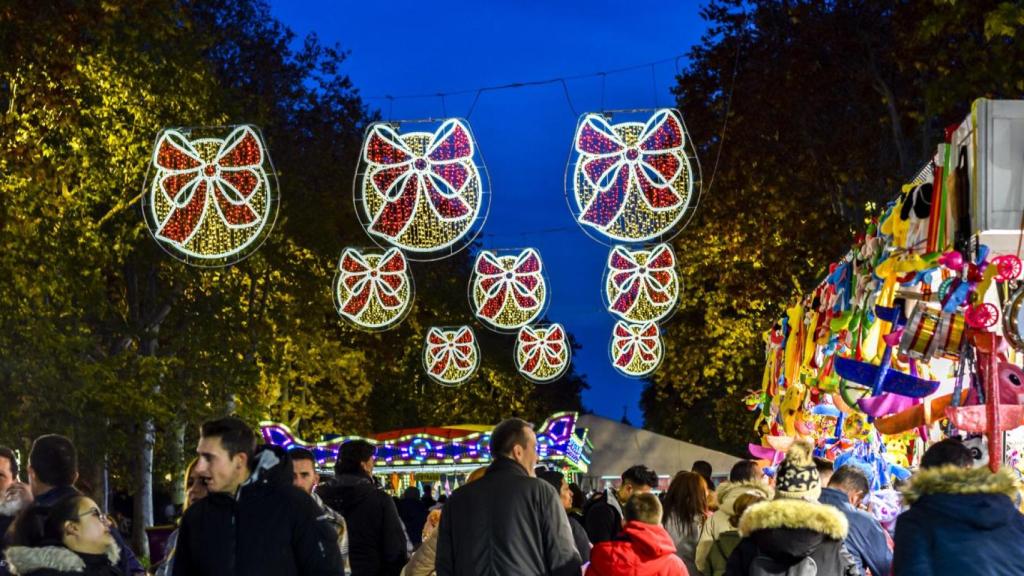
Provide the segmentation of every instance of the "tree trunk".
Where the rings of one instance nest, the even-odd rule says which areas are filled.
[[[184,472],[187,468],[187,463],[191,461],[191,457],[185,450],[184,442],[187,423],[181,422],[176,425],[170,440],[170,450],[176,464],[175,470],[178,472],[172,475],[173,482],[172,489],[172,503],[177,506],[184,506],[186,490]]]
[[[137,464],[137,475],[138,481],[134,497],[134,509],[132,527],[132,547],[139,557],[149,557],[148,539],[146,535],[146,528],[152,526],[154,522],[153,499],[153,454],[156,430],[153,420],[149,418],[143,424]]]

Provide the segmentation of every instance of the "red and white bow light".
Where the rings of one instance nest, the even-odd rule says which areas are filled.
[[[575,166],[568,174],[567,191],[575,217],[583,227],[613,241],[632,242],[666,240],[678,232],[693,197],[695,178],[686,151],[687,139],[681,116],[673,109],[656,110],[645,122],[627,122],[612,124],[601,114],[590,113],[582,116],[574,140]]]
[[[517,334],[515,353],[515,362],[518,370],[526,378],[536,383],[547,383],[556,380],[564,374],[569,367],[571,351],[565,330],[559,323],[543,326],[524,326]]]
[[[424,367],[429,377],[440,384],[448,386],[457,386],[466,382],[475,372],[479,365],[480,354],[475,334],[469,326],[452,328],[443,328],[433,327],[428,330],[424,347]]]
[[[670,316],[678,302],[680,282],[678,276],[674,252],[668,244],[660,244],[649,249],[632,250],[618,245],[609,253],[605,282],[605,294],[608,311],[626,321],[635,323],[658,322]]]
[[[152,176],[143,199],[143,209],[148,227],[156,240],[170,254],[187,263],[200,266],[221,266],[238,262],[256,250],[272,229],[275,220],[278,200],[272,165],[261,137],[255,127],[244,125],[231,128],[166,129],[158,137],[152,158]]]
[[[470,289],[470,299],[475,316],[487,326],[499,331],[515,330],[530,323],[542,314],[547,296],[547,290],[541,257],[535,249],[529,247],[519,252],[500,255],[494,251],[484,250],[479,253],[474,265]]]
[[[412,259],[428,259],[439,254],[443,256],[455,252],[471,242],[482,224],[489,193],[485,184],[486,174],[467,122],[457,119],[444,120],[433,132],[400,132],[398,125],[379,123],[371,125],[364,140],[361,162],[355,187],[356,205],[368,233],[374,238],[406,251]]]
[[[653,372],[661,362],[663,353],[660,331],[658,325],[652,322],[641,324],[630,324],[619,320],[614,326],[611,344],[611,353],[613,365],[620,373],[632,377],[643,377]]]
[[[409,310],[414,296],[413,283],[408,264],[402,252],[395,248],[385,250],[375,249],[364,251],[354,248],[345,248],[339,262],[339,269],[335,278],[334,289],[336,307],[342,318],[359,328],[369,330],[384,330],[398,325]]]

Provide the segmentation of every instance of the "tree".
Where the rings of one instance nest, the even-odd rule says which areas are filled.
[[[689,67],[679,76],[675,92],[695,140],[710,185],[691,224],[674,243],[683,268],[685,290],[676,323],[668,329],[665,363],[674,369],[658,371],[641,398],[647,424],[655,430],[743,455],[747,441],[754,441],[753,415],[743,411],[741,399],[749,389],[759,389],[764,361],[763,335],[782,314],[785,307],[820,280],[829,263],[841,257],[863,224],[865,204],[887,201],[932,155],[946,125],[962,119],[974,97],[1020,97],[1021,49],[1013,40],[1021,26],[1019,9],[996,2],[844,2],[715,0],[701,13],[712,25],[700,44],[691,50]]]

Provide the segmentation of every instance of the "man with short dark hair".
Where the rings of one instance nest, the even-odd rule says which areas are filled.
[[[814,457],[813,460],[819,475],[820,482],[822,486],[827,486],[834,472],[834,463],[824,458]]]
[[[623,511],[626,522],[623,532],[616,539],[596,545],[593,550],[592,560],[586,572],[586,576],[629,576],[638,574],[666,576],[686,576],[688,572],[682,559],[676,555],[676,547],[672,538],[662,525],[662,506],[656,495],[649,493],[636,493],[625,503]]]
[[[335,478],[319,487],[317,492],[325,504],[342,515],[348,528],[349,544],[349,561],[353,576],[398,576],[407,560],[407,540],[393,499],[376,485],[372,476],[376,447],[364,440],[354,440],[342,444],[335,466]]]
[[[833,472],[826,487],[822,489],[819,502],[830,505],[840,510],[848,518],[849,530],[844,543],[848,551],[854,558],[862,574],[868,568],[873,575],[889,575],[892,559],[892,555],[884,529],[872,515],[859,509],[860,504],[870,491],[870,483],[864,472],[854,465],[846,465]]]
[[[715,487],[712,479],[713,471],[712,465],[709,462],[701,460],[696,460],[691,467],[691,471],[698,474],[704,479],[708,489],[712,492]]]
[[[993,474],[987,467],[973,468],[972,452],[957,439],[947,439],[933,445],[923,455],[920,469],[903,490],[905,500],[911,507],[897,518],[893,574],[947,574],[959,576],[990,575],[1024,575],[1024,519],[1013,502],[1019,495],[1016,478],[1005,466]]]
[[[4,546],[4,537],[7,529],[20,511],[33,501],[30,487],[26,484],[20,482],[18,476],[18,462],[15,453],[9,448],[0,446],[0,576],[7,576],[7,568],[2,553]]]
[[[292,466],[286,450],[275,446],[256,447],[256,437],[249,426],[238,418],[228,417],[202,423],[197,449],[199,458],[193,470],[207,480],[208,496],[189,507],[181,521],[173,576],[338,576],[342,570],[335,534],[327,523],[318,521],[319,509],[309,496],[293,486]]]
[[[500,422],[491,433],[490,447],[492,463],[483,477],[460,488],[452,494],[442,513],[438,541],[436,564],[437,576],[579,576],[581,562],[573,540],[567,516],[553,486],[532,476],[538,460],[536,436],[530,424],[516,417]]]
[[[642,465],[635,465],[622,472],[620,485],[618,489],[609,488],[593,497],[586,505],[584,509],[584,526],[591,542],[595,545],[612,539],[621,532],[624,525],[622,507],[633,494],[648,493],[658,486],[658,478],[656,472]]]
[[[28,478],[34,506],[40,509],[48,509],[66,497],[80,494],[73,485],[78,479],[78,464],[77,451],[71,440],[66,437],[55,434],[48,434],[36,438],[29,453]],[[138,561],[120,533],[112,527],[111,532],[120,551],[120,559],[117,565],[121,572],[128,575],[145,574],[145,570]],[[0,574],[5,574],[5,569],[0,566]]]
[[[313,452],[306,448],[299,447],[288,450],[293,468],[293,482],[294,486],[309,494],[313,499],[320,513],[317,521],[323,521],[328,523],[337,535],[337,542],[343,566],[348,574],[349,569],[348,560],[348,535],[347,528],[344,518],[340,513],[325,505],[321,499],[314,491],[320,480],[320,476],[315,467],[316,462]]]
[[[18,463],[17,458],[13,450],[4,446],[0,446],[0,501],[2,501],[5,494],[9,488],[18,482]]]

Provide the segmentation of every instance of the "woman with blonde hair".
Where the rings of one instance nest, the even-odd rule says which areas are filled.
[[[403,570],[400,576],[436,576],[436,556],[438,536],[437,526],[439,526],[442,509],[432,509],[424,526],[422,543],[412,555]],[[483,477],[487,470],[486,466],[474,469],[467,478],[465,485],[475,481]]]
[[[195,457],[186,468],[185,477],[186,495],[183,507],[182,514],[194,503],[208,496],[207,479],[201,476],[194,470],[199,458]],[[167,552],[164,561],[156,571],[154,576],[170,576],[173,572],[175,549],[179,532],[176,528],[168,538],[165,549]]]

